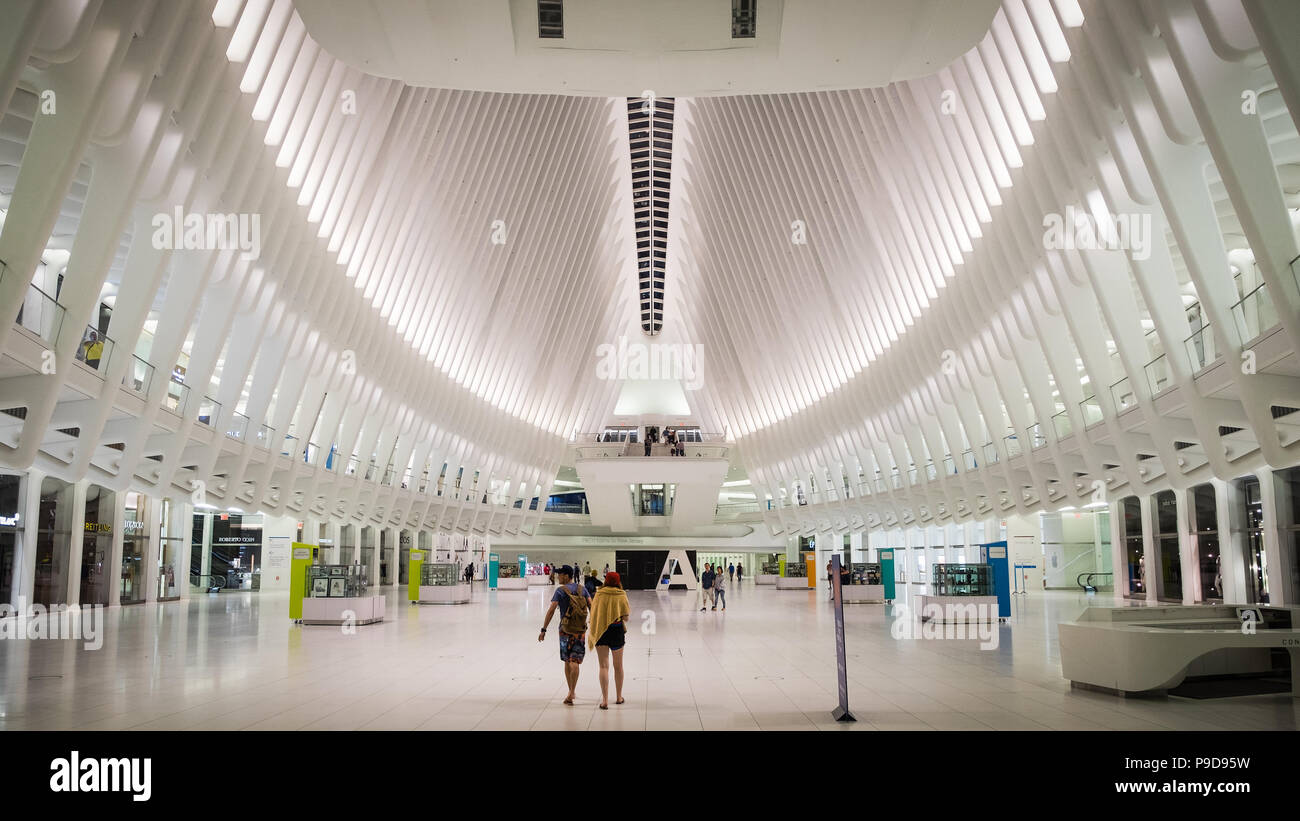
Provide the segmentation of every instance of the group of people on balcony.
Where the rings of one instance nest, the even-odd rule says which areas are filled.
[[[685,456],[685,438],[673,429],[667,429],[664,435],[664,442],[670,446],[670,456]],[[660,434],[658,426],[647,426],[645,431],[644,446],[644,455],[648,457],[651,453],[651,446],[659,442]]]

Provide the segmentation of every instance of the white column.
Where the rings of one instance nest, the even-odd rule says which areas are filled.
[[[108,606],[119,606],[121,595],[121,579],[123,548],[123,532],[125,519],[124,510],[127,492],[116,492],[113,497],[114,501],[112,516],[110,546],[106,575],[106,582],[109,586]]]
[[[1238,484],[1213,478],[1211,482],[1215,489],[1216,515],[1220,546],[1220,556],[1224,603],[1247,604],[1247,564],[1245,560],[1244,506],[1242,490]]]
[[[1159,553],[1156,540],[1154,536],[1155,524],[1152,520],[1153,505],[1151,504],[1152,498],[1148,495],[1141,495],[1139,499],[1143,554],[1143,576],[1142,580],[1146,601],[1153,603],[1157,601],[1157,586]]]
[[[161,544],[161,514],[163,503],[162,498],[144,497],[144,505],[147,513],[143,520],[145,543],[145,555],[143,559],[144,568],[145,600],[147,604],[157,602],[160,583],[159,580],[165,571],[159,567]]]
[[[1192,489],[1175,490],[1176,513],[1181,576],[1181,600],[1184,605],[1194,604],[1201,599],[1200,571],[1197,544],[1195,521],[1195,509],[1192,503]]]
[[[172,567],[177,590],[181,601],[187,600],[190,595],[189,577],[192,554],[192,529],[194,509],[188,496],[178,496],[172,501],[170,529],[167,535],[179,534],[180,538],[177,543],[176,554],[173,558]]]
[[[1125,541],[1125,532],[1122,500],[1114,500],[1109,502],[1112,564],[1112,597],[1117,603],[1123,600],[1125,594],[1129,588],[1129,576],[1127,562],[1127,547]]]
[[[24,483],[22,507],[23,529],[20,535],[18,554],[15,558],[15,572],[17,576],[13,583],[13,594],[16,602],[20,597],[29,609],[33,602],[39,519],[41,487],[45,474],[35,469],[29,469]]]
[[[79,604],[80,581],[84,541],[85,507],[89,482],[85,480],[73,484],[73,509],[70,518],[71,535],[70,536],[66,604]]]

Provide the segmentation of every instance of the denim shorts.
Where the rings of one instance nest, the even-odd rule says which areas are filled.
[[[568,662],[581,663],[585,657],[586,644],[584,635],[571,635],[560,631],[559,635],[560,645],[560,657],[562,661]]]

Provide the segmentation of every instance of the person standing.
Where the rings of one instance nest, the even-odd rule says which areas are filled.
[[[726,609],[724,577],[721,571],[720,565],[714,577],[712,586],[714,598],[712,610],[718,610],[718,601],[721,601],[723,612]]]
[[[736,566],[736,580],[738,584],[743,581],[743,565],[738,562]]]
[[[735,575],[736,567],[734,563],[730,563],[728,569],[729,581],[735,581]]]
[[[566,564],[557,571],[560,583],[553,595],[538,637],[539,642],[544,641],[551,620],[558,606],[560,613],[559,637],[560,641],[560,657],[565,667],[565,677],[569,692],[562,703],[573,706],[580,669],[586,651],[585,640],[590,601],[586,588],[574,581],[575,568]]]
[[[612,656],[615,682],[616,704],[624,704],[622,689],[624,679],[623,654],[630,615],[630,605],[626,594],[621,585],[621,576],[616,572],[606,572],[603,586],[597,590],[592,602],[591,613],[591,627],[588,640],[590,647],[595,647],[599,662],[599,676],[602,698],[599,708],[607,710],[610,660]]]
[[[834,600],[834,591],[832,569],[831,563],[828,559],[826,566],[826,574],[828,582],[829,596],[832,601]]]
[[[702,603],[701,612],[707,609],[708,605],[713,602],[711,589],[714,582],[714,573],[711,564],[706,563],[704,571],[701,577],[701,587],[703,599]]]

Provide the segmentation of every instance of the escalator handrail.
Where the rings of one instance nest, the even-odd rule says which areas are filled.
[[[1078,574],[1076,578],[1076,584],[1086,591],[1091,585],[1093,577],[1098,576],[1110,575],[1113,576],[1113,572],[1105,571],[1093,571]],[[1087,585],[1083,580],[1086,575],[1087,579]]]
[[[227,579],[224,575],[214,574],[196,574],[190,573],[191,579],[196,579],[200,580],[206,578],[217,580],[206,586],[218,589],[225,588],[228,583]],[[197,582],[194,586],[201,587],[205,586]]]

